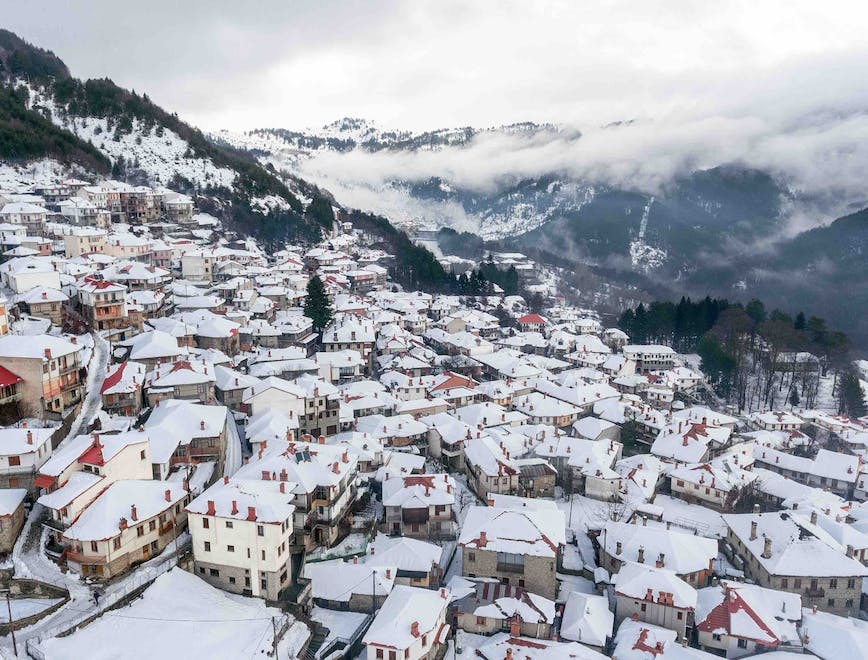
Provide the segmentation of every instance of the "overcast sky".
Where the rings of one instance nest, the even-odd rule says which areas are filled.
[[[802,113],[851,111],[868,107],[868,39],[864,38],[868,11],[864,2],[660,0],[557,1],[417,0],[227,2],[190,0],[123,2],[99,0],[84,2],[2,0],[2,25],[59,55],[78,77],[107,77],[149,95],[160,104],[206,130],[318,126],[344,116],[365,117],[396,128],[423,129],[459,125],[487,126],[523,120],[569,122],[585,126],[626,119],[720,116],[786,121]]]

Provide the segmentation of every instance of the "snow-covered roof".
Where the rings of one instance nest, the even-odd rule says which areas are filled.
[[[530,510],[517,510],[492,507],[474,506],[468,510],[458,543],[465,548],[520,554],[532,556],[553,557],[557,554],[558,548],[566,542],[566,526],[564,513],[559,510],[542,509]]]
[[[103,540],[115,537],[121,533],[122,519],[131,527],[158,515],[180,502],[188,495],[181,483],[145,480],[121,480],[113,483],[90,504],[73,524],[63,532],[63,538],[80,541]]]
[[[437,640],[436,637],[440,631],[441,620],[450,601],[448,589],[431,590],[402,585],[397,585],[392,589],[364,637],[362,641],[366,644],[391,648],[406,649],[415,644],[418,637],[427,634],[430,643],[443,643],[447,640]]]

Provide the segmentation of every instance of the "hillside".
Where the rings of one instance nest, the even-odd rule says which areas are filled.
[[[76,167],[79,175],[108,173],[125,181],[167,185],[196,197],[199,207],[220,217],[230,229],[258,236],[267,241],[296,240],[316,240],[323,227],[331,227],[331,213],[321,213],[322,201],[331,202],[315,187],[297,179],[287,183],[257,162],[254,157],[225,144],[212,143],[198,130],[158,106],[146,96],[121,88],[108,79],[78,81],[52,52],[33,46],[8,31],[0,31],[0,159],[10,164],[48,159]]]
[[[843,275],[833,264],[852,263],[848,289],[853,300],[866,303],[868,284],[858,251],[860,223],[845,219],[792,238],[790,221],[796,217],[816,226],[865,204],[858,199],[804,192],[780,174],[734,162],[693,169],[650,183],[637,175],[616,181],[592,170],[585,177],[555,165],[565,145],[581,146],[583,135],[562,127],[527,123],[486,129],[460,128],[417,133],[385,130],[361,119],[344,119],[315,130],[264,129],[241,134],[221,133],[218,138],[253,154],[276,169],[309,178],[332,191],[339,203],[385,216],[410,230],[449,227],[459,232],[457,238],[441,233],[440,248],[448,254],[478,257],[484,244],[466,237],[477,234],[488,248],[523,252],[572,271],[583,297],[606,297],[612,285],[638,298],[717,295],[734,299],[760,297],[788,309],[814,309],[862,341],[868,340],[868,329],[839,294]],[[548,157],[534,166],[540,173],[522,176],[520,165],[539,152]],[[505,157],[520,154],[518,162]]]

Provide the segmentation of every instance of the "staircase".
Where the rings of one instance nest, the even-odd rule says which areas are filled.
[[[318,624],[314,624],[312,636],[303,656],[305,660],[316,660],[317,654],[328,635],[329,631],[327,628]]]

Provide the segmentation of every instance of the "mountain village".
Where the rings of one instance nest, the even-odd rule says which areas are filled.
[[[464,297],[403,290],[389,276],[394,257],[342,216],[319,244],[267,251],[254,239],[234,234],[179,192],[106,180],[62,179],[0,190],[0,421],[0,570],[9,608],[0,622],[2,656],[44,658],[123,657],[125,646],[145,644],[156,657],[245,657],[310,658],[544,660],[559,658],[638,660],[813,656],[830,659],[863,657],[868,644],[868,467],[861,460],[868,446],[868,418],[850,419],[827,409],[782,408],[741,415],[716,403],[696,359],[663,345],[638,345],[591,310],[570,306],[551,284],[554,275],[519,253],[490,255],[497,266],[515,266],[525,286],[545,301],[538,313],[520,295]],[[304,315],[316,301],[323,317]]]

